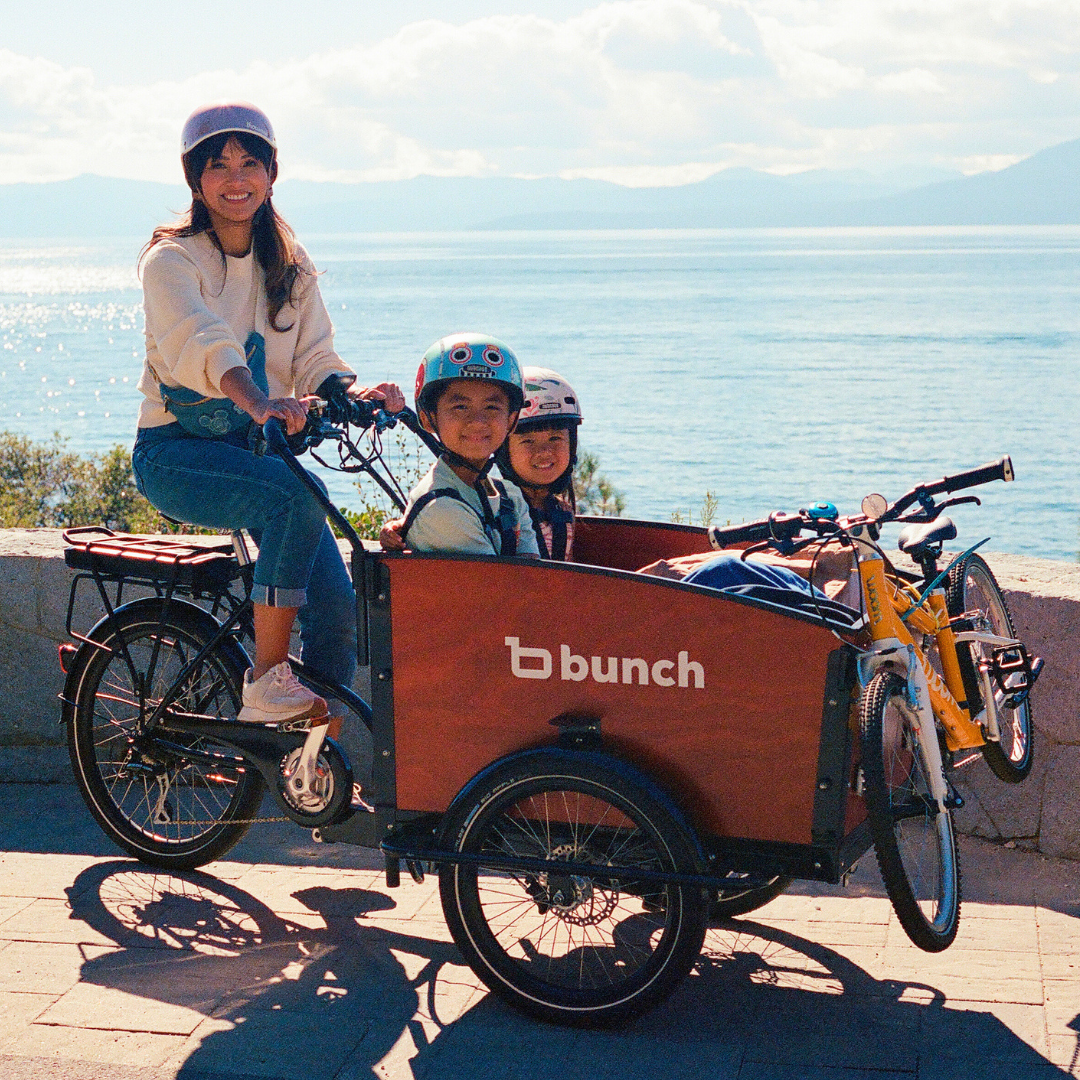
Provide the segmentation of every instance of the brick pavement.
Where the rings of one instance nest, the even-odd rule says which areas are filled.
[[[618,1032],[566,1031],[521,1018],[487,995],[450,943],[433,880],[387,890],[373,852],[317,845],[289,825],[263,826],[205,873],[172,875],[155,872],[119,855],[96,829],[71,786],[2,785],[0,791],[4,839],[0,863],[0,1076],[7,1080],[235,1080],[245,1077],[363,1080],[382,1078],[692,1077],[703,1080],[996,1080],[1080,1076],[1080,866],[968,840],[962,846],[966,898],[958,940],[946,953],[930,956],[910,946],[884,898],[871,856],[846,890],[805,887],[708,936],[699,967],[666,1005]]]

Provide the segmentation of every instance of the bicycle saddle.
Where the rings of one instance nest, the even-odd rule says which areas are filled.
[[[955,524],[950,517],[941,517],[935,521],[923,524],[911,524],[902,529],[898,536],[897,541],[899,550],[910,556],[917,558],[921,552],[927,551],[931,546],[957,537],[957,530]]]

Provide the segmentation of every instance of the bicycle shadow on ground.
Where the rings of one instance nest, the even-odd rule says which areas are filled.
[[[312,917],[283,917],[235,885],[199,872],[170,875],[118,860],[88,868],[71,887],[73,914],[121,947],[83,963],[81,982],[143,999],[134,1016],[106,1015],[100,1026],[190,1034],[202,1025],[176,1076],[303,1076],[307,1080],[370,1080],[374,1077],[457,1078],[472,1076],[549,1079],[568,1070],[592,1077],[676,1077],[840,1076],[838,1069],[865,1069],[882,1077],[972,1076],[1018,1080],[1068,1075],[986,1009],[950,1005],[934,986],[877,978],[838,952],[789,932],[742,918],[710,931],[698,967],[666,1004],[616,1031],[570,1030],[530,1021],[478,989],[440,923],[392,925],[377,919],[394,904],[383,892],[319,885],[294,892]]]
[[[0,819],[4,824],[3,846],[5,851],[113,858],[121,857],[120,849],[105,834],[89,812],[77,786],[73,784],[3,783],[0,787]],[[379,852],[346,844],[326,845],[313,842],[310,831],[289,821],[255,824],[225,857],[225,861],[252,864],[263,863],[280,866],[318,866],[352,869],[377,869],[382,867],[383,859]],[[279,818],[283,813],[270,796],[266,794],[259,812],[260,817]]]

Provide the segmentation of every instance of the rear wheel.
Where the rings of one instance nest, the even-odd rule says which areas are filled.
[[[208,640],[205,613],[190,611],[174,600],[165,623],[160,622],[161,604],[139,602],[102,625],[98,640],[105,648],[91,650],[78,679],[75,706],[68,725],[69,751],[76,780],[93,815],[116,844],[145,863],[167,869],[191,869],[220,857],[242,837],[259,808],[264,788],[260,777],[229,749],[202,737],[168,736],[169,745],[143,733],[144,723],[180,672]],[[237,716],[243,670],[225,648],[209,655],[188,677],[176,704],[180,710],[224,719]]]
[[[1001,591],[988,565],[977,555],[972,555],[963,564],[950,569],[947,585],[947,605],[951,617],[971,612],[973,628],[1009,638],[1015,637],[1012,620]],[[995,686],[1000,742],[987,741],[981,751],[992,772],[1005,782],[1017,783],[1028,777],[1033,763],[1034,732],[1030,697],[1011,707],[1006,705],[1006,692]],[[955,647],[968,701],[973,715],[981,708],[983,695],[978,673],[978,663],[991,659],[992,647],[976,642],[961,642]]]
[[[546,750],[516,757],[490,770],[477,790],[446,814],[442,836],[451,849],[481,857],[476,864],[446,864],[440,870],[440,890],[446,919],[455,941],[477,975],[498,995],[529,1014],[560,1023],[576,1025],[620,1022],[662,1001],[693,967],[703,944],[707,905],[704,887],[633,879],[633,870],[693,873],[701,869],[697,848],[688,827],[663,795],[639,773],[599,754]],[[484,866],[484,856],[540,860],[551,865],[549,870],[523,872]],[[559,863],[630,868],[620,879],[558,872]]]
[[[862,766],[869,823],[882,878],[901,925],[915,945],[929,952],[943,951],[954,939],[958,928],[960,904],[960,870],[951,813],[947,807],[939,811],[931,793],[930,770],[937,767],[922,741],[920,729],[905,701],[905,681],[891,672],[881,672],[873,678],[865,693],[862,710]]]

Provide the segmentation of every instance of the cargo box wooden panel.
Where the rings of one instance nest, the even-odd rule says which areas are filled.
[[[386,560],[392,616],[392,698],[397,807],[404,811],[442,811],[472,776],[501,755],[556,740],[552,719],[566,714],[600,720],[605,745],[641,766],[681,802],[698,829],[713,836],[798,845],[813,843],[829,657],[842,645],[828,629],[704,589],[618,570],[562,564],[408,555]],[[683,530],[665,554],[676,555],[703,543],[700,530]],[[660,526],[645,555],[664,558],[669,529]],[[618,561],[629,561],[628,545],[617,545]],[[862,817],[848,812],[850,826]]]

